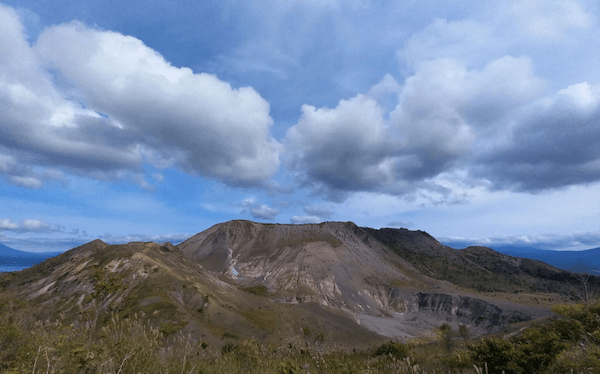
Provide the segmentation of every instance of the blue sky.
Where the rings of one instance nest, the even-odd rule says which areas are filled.
[[[180,241],[219,222],[236,219],[283,223],[310,223],[331,220],[350,221],[369,227],[401,227],[424,230],[447,243],[511,244],[553,249],[582,249],[600,246],[600,9],[596,1],[377,1],[373,0],[149,1],[15,1],[0,2],[0,242],[17,249],[36,251],[65,250],[98,237],[112,244],[135,240]]]

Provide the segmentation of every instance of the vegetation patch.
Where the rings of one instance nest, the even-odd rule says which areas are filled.
[[[260,296],[267,296],[268,294],[268,289],[266,286],[262,285],[258,285],[256,286],[244,287],[240,288],[242,291],[254,294]]]
[[[126,287],[123,282],[123,277],[119,274],[110,272],[102,267],[95,267],[91,273],[95,280],[94,291],[92,295],[94,298],[98,297],[103,298],[110,295],[118,292],[125,289]]]
[[[188,323],[187,321],[180,321],[178,322],[169,322],[161,323],[159,329],[160,333],[165,337],[167,337],[179,331],[185,327]]]
[[[273,310],[263,309],[253,309],[245,313],[245,317],[249,319],[255,325],[261,329],[266,330],[270,332],[274,330],[278,316]]]
[[[185,322],[164,322],[153,328],[150,317],[132,316],[124,320],[115,315],[100,319],[104,324],[96,327],[85,323],[75,325],[64,319],[41,321],[35,317],[35,303],[24,301],[5,292],[0,297],[0,373],[111,373],[235,373],[268,374],[291,373],[336,374],[361,373],[380,374],[395,373],[406,374],[461,373],[465,374],[536,373],[600,373],[600,303],[563,305],[553,308],[558,317],[507,336],[493,336],[475,340],[447,325],[441,329],[438,338],[404,343],[390,341],[365,350],[324,349],[321,344],[309,344],[303,340],[287,339],[285,344],[271,345],[255,339],[244,339],[229,331],[222,333],[227,341],[214,347],[199,339],[195,340],[180,333]],[[305,325],[300,330],[303,337],[318,337],[313,327]],[[265,319],[276,319],[272,312],[261,311]]]

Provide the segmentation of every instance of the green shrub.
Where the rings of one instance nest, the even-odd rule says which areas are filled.
[[[392,341],[387,342],[389,343],[385,343],[375,349],[374,356],[378,356],[387,355],[394,357],[397,359],[402,359],[406,357],[408,350],[406,345],[401,343],[397,343]]]
[[[503,372],[506,374],[513,373],[517,373],[514,363],[513,358],[515,354],[513,344],[508,341],[495,338],[486,338],[488,339],[483,339],[476,343],[468,346],[473,360],[478,366],[483,367],[487,364],[488,369],[490,374],[500,374]]]
[[[304,374],[305,370],[296,362],[290,359],[287,360],[279,363],[277,367],[277,374]]]

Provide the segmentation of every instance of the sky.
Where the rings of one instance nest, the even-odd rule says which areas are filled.
[[[586,249],[600,246],[600,6],[593,0],[444,1],[328,0],[85,1],[63,0],[5,0],[0,3],[0,242],[13,248],[30,251],[62,251],[98,238],[110,244],[137,241],[179,242],[218,223],[237,218],[270,223],[316,223],[326,221],[351,221],[367,227],[399,227],[425,231],[445,243],[459,248],[468,244],[525,246],[549,249]]]

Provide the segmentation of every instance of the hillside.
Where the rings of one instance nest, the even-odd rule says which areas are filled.
[[[148,243],[131,243],[124,245],[110,245],[98,240],[71,250],[24,271],[0,275],[0,284],[4,289],[41,307],[38,312],[46,318],[62,315],[73,319],[75,324],[85,324],[101,315],[116,313],[121,316],[142,315],[150,316],[153,325],[168,335],[177,332],[191,334],[216,346],[223,345],[228,339],[260,336],[272,342],[306,338],[302,329],[329,336],[327,343],[353,345],[385,338],[408,339],[421,336],[431,336],[438,327],[446,323],[456,329],[465,324],[476,335],[499,331],[514,322],[533,320],[549,314],[548,303],[532,305],[533,297],[510,296],[522,291],[544,293],[544,300],[559,300],[573,293],[572,275],[536,261],[513,258],[482,247],[474,247],[459,251],[442,245],[426,233],[418,231],[361,228],[350,222],[332,222],[310,225],[285,225],[263,224],[247,221],[231,221],[216,225],[192,237],[179,245]]]
[[[153,327],[166,336],[177,333],[188,334],[216,349],[233,340],[260,337],[265,341],[280,344],[285,341],[309,339],[301,329],[329,336],[329,341],[355,346],[373,343],[382,339],[334,310],[311,304],[296,306],[274,302],[215,278],[198,264],[190,261],[178,248],[169,244],[147,243],[131,243],[124,245],[109,245],[98,240],[71,250],[31,268],[18,272],[0,274],[0,285],[4,290],[29,302],[40,320],[60,318],[71,320],[75,326],[104,325],[115,315],[125,318],[136,316],[146,316]]]
[[[351,223],[332,222],[303,225],[268,225],[245,221],[233,221],[216,225],[179,244],[182,251],[216,276],[229,279],[243,287],[262,288],[271,299],[291,303],[314,302],[347,312],[363,325],[378,333],[397,338],[406,338],[425,335],[443,323],[450,323],[457,328],[459,324],[469,325],[473,331],[480,334],[498,330],[510,321],[521,321],[539,317],[547,313],[544,309],[498,300],[476,292],[476,286],[470,290],[460,289],[448,282],[455,278],[441,276],[436,278],[420,262],[397,251],[399,247],[372,229],[361,228]],[[463,257],[454,250],[440,245],[431,237],[423,233],[406,231],[414,248],[419,248],[426,253],[426,258],[444,258],[454,264],[461,260],[465,267],[476,266],[474,262]],[[502,287],[514,289],[513,283],[508,283]],[[390,238],[396,237],[397,233],[389,231]],[[463,282],[457,282],[459,286],[470,287]],[[506,283],[512,279],[497,278]]]
[[[443,245],[426,233],[419,231],[411,231],[404,229],[395,229],[387,228],[378,230],[367,228],[363,229],[397,254],[407,260],[422,272],[436,279],[445,280],[460,286],[486,292],[549,292],[576,297],[573,288],[579,284],[577,278],[570,272],[556,268],[540,261],[523,258],[518,258],[503,254],[486,247],[470,247],[460,250]],[[594,277],[594,284],[600,285],[600,278]]]
[[[511,256],[533,259],[541,261],[558,268],[573,272],[586,272],[595,275],[600,275],[600,248],[595,248],[586,250],[576,251],[547,250],[525,247],[499,246],[492,249]]]
[[[495,358],[488,345],[497,344],[493,337],[469,346],[466,339],[497,332],[504,337],[504,348],[529,352],[532,340],[522,331],[533,331],[537,349],[546,349],[540,326],[525,330],[533,322],[551,316],[550,306],[573,297],[577,286],[573,275],[537,261],[514,258],[480,246],[457,250],[442,245],[424,231],[361,228],[350,222],[332,222],[304,225],[261,224],[248,221],[232,221],[215,225],[178,245],[137,242],[113,246],[97,240],[73,249],[22,271],[0,274],[0,372],[20,366],[15,372],[34,372],[38,357],[59,372],[124,372],[125,368],[175,372],[192,372],[200,364],[199,372],[213,372],[216,364],[222,372],[241,372],[252,366],[252,372],[303,372],[296,362],[302,362],[321,373],[355,372],[357,364],[370,372],[417,372],[407,355],[409,351],[422,365],[435,369],[456,368],[464,373]],[[553,344],[562,338],[580,345],[576,320],[552,324],[555,334],[547,336]],[[559,310],[567,317],[589,321],[586,309],[575,307]],[[459,337],[468,351],[444,358]],[[517,365],[523,368],[540,364],[524,358]],[[553,359],[566,345],[544,354]],[[589,287],[596,286],[599,278],[589,277]],[[385,343],[389,338],[412,344]],[[431,349],[437,352],[434,361],[429,360]],[[593,323],[585,330],[597,334]],[[37,349],[35,361],[31,355]]]

